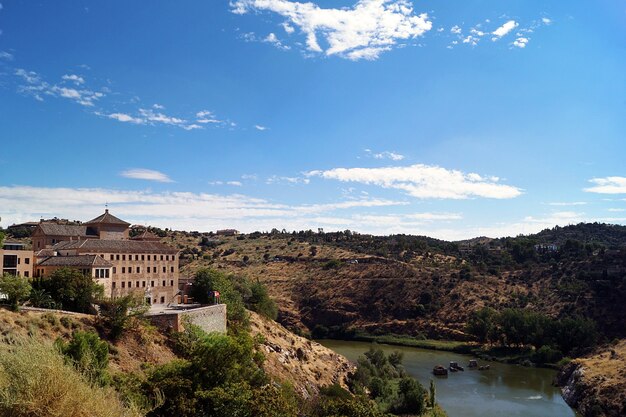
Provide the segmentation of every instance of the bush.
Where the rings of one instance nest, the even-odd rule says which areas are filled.
[[[56,342],[62,354],[65,355],[76,368],[91,381],[103,386],[110,382],[109,376],[107,372],[109,350],[107,342],[101,340],[97,334],[92,332],[76,332],[68,343]]]
[[[410,377],[405,377],[400,380],[398,387],[398,397],[396,402],[391,406],[392,412],[399,414],[410,414],[421,415],[425,410],[425,403],[424,399],[426,393],[423,387],[414,379]]]
[[[540,364],[552,363],[556,363],[561,360],[563,356],[562,352],[548,345],[544,345],[538,349],[533,355],[533,361]]]

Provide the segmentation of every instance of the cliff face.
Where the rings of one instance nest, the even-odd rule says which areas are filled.
[[[602,347],[593,355],[575,360],[562,369],[556,380],[562,388],[564,400],[571,406],[575,408],[585,417],[618,417],[626,415],[626,340],[622,340],[615,345]]]
[[[292,384],[297,393],[306,399],[318,395],[320,387],[331,385],[337,383],[346,388],[346,380],[348,373],[354,371],[355,367],[346,358],[315,342],[293,334],[279,324],[263,317],[251,311],[251,330],[253,335],[260,335],[263,341],[261,349],[266,359],[264,365],[265,371],[274,378],[281,381],[287,381]]]

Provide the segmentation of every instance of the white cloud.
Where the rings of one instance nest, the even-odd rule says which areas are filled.
[[[291,34],[294,33],[295,29],[290,25],[286,22],[283,22],[281,25],[287,34]]]
[[[167,175],[161,172],[153,170],[147,169],[135,168],[137,169],[131,169],[121,172],[119,175],[126,178],[137,179],[167,183],[173,182]]]
[[[586,205],[589,203],[580,201],[576,201],[574,202],[554,202],[548,203],[548,205],[553,206],[579,206]]]
[[[123,113],[114,113],[106,115],[106,117],[122,122],[126,122],[138,124],[142,124],[145,123],[145,120],[138,118],[133,117],[130,115]]]
[[[274,33],[269,33],[263,40],[263,42],[272,44],[273,45],[278,48],[283,50],[287,50],[291,49],[291,47],[282,43],[277,37]]]
[[[286,184],[290,185],[303,184],[310,184],[310,178],[297,177],[279,176],[274,175],[267,178],[265,182],[269,185],[276,184]]]
[[[491,40],[495,41],[506,35],[514,29],[519,25],[515,20],[509,20],[501,26],[499,27],[494,31],[491,33],[495,36]]]
[[[552,20],[550,18],[544,17],[542,19],[542,23],[545,23],[543,24],[548,25],[552,23]]]
[[[313,3],[303,3],[285,0],[232,0],[231,5],[233,13],[244,14],[253,11],[270,11],[287,18],[289,27],[297,26],[305,36],[306,50],[313,52],[324,53],[328,56],[335,55],[353,60],[368,59],[375,59],[383,52],[398,44],[398,41],[404,41],[421,36],[433,27],[426,14],[414,15],[412,3],[407,0],[359,0],[352,8],[322,8]],[[321,45],[319,37],[326,43]],[[283,27],[289,33],[288,29],[283,22]]]
[[[32,96],[39,101],[44,101],[44,97],[58,97],[70,99],[83,106],[93,107],[97,101],[105,96],[104,93],[87,89],[77,89],[51,84],[45,81],[35,72],[19,68],[15,70],[15,75],[22,79],[26,84],[18,85],[18,91],[23,94]]]
[[[323,171],[312,171],[306,174],[308,177],[315,176],[347,182],[356,182],[401,190],[414,197],[424,199],[430,198],[443,199],[463,199],[475,197],[502,199],[513,198],[521,195],[521,190],[513,186],[498,183],[499,178],[493,177],[486,178],[474,173],[466,174],[457,170],[449,170],[441,167],[417,164],[413,166],[373,168],[339,168]]]
[[[450,33],[460,35],[462,31],[460,27],[457,24],[450,29]]]
[[[81,85],[85,83],[84,78],[83,78],[80,76],[73,74],[66,74],[61,77],[63,81],[69,81],[73,82],[77,85]]]
[[[166,107],[157,103],[156,103],[151,106],[155,109],[160,110],[164,110],[165,108]]]
[[[395,161],[399,161],[405,159],[405,156],[396,152],[392,151],[385,151],[376,153],[372,151],[369,149],[365,149],[366,154],[376,159],[389,159]]]
[[[604,194],[626,194],[626,177],[612,176],[611,177],[599,178],[594,178],[588,181],[596,185],[585,189],[583,191]]]
[[[525,48],[529,41],[529,38],[525,37],[519,37],[511,44],[514,46],[520,48]]]
[[[227,185],[234,186],[242,186],[243,184],[242,182],[238,181],[230,181],[226,182]]]
[[[625,212],[626,210],[625,208],[609,208],[608,211],[611,212]]]
[[[5,51],[0,51],[0,60],[12,61],[14,58],[13,54],[10,53]]]
[[[260,131],[264,131],[268,129],[267,127],[260,125],[255,125],[254,128]]]

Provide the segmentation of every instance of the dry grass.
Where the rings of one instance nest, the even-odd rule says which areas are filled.
[[[91,386],[77,370],[65,364],[60,354],[51,346],[30,338],[23,338],[11,344],[3,346],[0,351],[0,416],[21,417],[138,417],[142,415],[139,411],[125,408],[114,390]]]

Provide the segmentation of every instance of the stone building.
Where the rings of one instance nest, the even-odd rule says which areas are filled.
[[[45,276],[62,266],[80,269],[103,283],[106,296],[116,297],[132,294],[143,296],[151,304],[163,304],[178,303],[179,251],[160,242],[158,237],[148,232],[129,239],[129,228],[130,224],[110,214],[108,208],[103,215],[81,225],[63,225],[40,223],[33,236],[33,244],[37,254],[37,262],[34,276]],[[94,262],[91,266],[87,265],[90,259]]]

